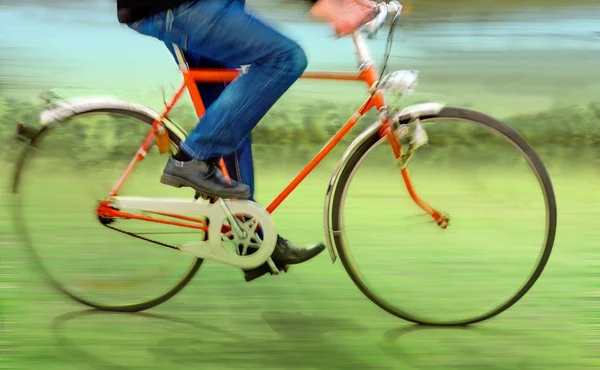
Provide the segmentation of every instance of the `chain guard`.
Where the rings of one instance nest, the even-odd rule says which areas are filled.
[[[195,201],[183,199],[140,198],[134,197],[117,197],[112,198],[111,205],[116,209],[132,209],[140,211],[157,212],[176,214],[201,214],[209,220],[208,224],[207,237],[203,240],[177,246],[155,240],[114,226],[111,219],[99,219],[103,226],[123,234],[161,246],[180,251],[198,258],[212,260],[243,269],[252,269],[270,261],[270,257],[275,247],[277,237],[271,216],[264,208],[254,202],[245,200],[213,200]],[[259,247],[252,254],[240,255],[229,250],[224,243],[222,227],[228,219],[227,214],[241,214],[250,217],[248,221],[243,221],[237,225],[237,229],[244,229],[246,233],[253,233],[249,236],[241,236],[240,242],[255,244],[252,246]],[[264,237],[257,244],[255,234],[259,224]]]

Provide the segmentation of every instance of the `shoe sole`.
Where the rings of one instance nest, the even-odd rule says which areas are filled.
[[[287,260],[286,265],[294,265],[304,263],[312,259],[324,251],[326,248],[324,244],[321,244],[317,245],[312,248],[313,254],[309,255],[307,258],[301,260],[295,261],[288,261]]]
[[[249,282],[254,280],[267,274],[268,273],[272,275],[274,274],[268,264],[265,263],[257,268],[248,271],[244,271],[244,277],[246,282]],[[289,270],[289,265],[284,265],[286,266],[277,266],[277,268],[285,273]]]
[[[248,271],[244,271],[244,277],[247,283],[269,273],[273,276],[273,273],[267,263],[265,263],[257,268]],[[324,244],[320,244],[314,247],[315,253],[311,255],[307,258],[300,261],[288,262],[282,266],[276,264],[277,268],[281,271],[287,272],[292,265],[303,263],[308,261],[315,257],[325,250],[326,248]]]
[[[290,261],[286,261],[284,266],[288,266],[300,264],[304,263],[312,259],[324,251],[326,248],[324,244],[318,244],[311,249],[313,253],[309,255],[305,258],[300,260]],[[274,260],[274,261],[278,267],[277,262],[277,261]]]
[[[187,180],[179,177],[167,174],[162,174],[160,181],[162,184],[178,188],[189,187],[202,194],[209,197],[220,198],[230,198],[245,199],[249,197],[249,193],[235,194],[228,194],[218,193],[204,189],[199,188]]]

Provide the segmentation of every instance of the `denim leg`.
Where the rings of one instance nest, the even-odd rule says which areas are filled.
[[[223,157],[227,170],[232,179],[250,186],[251,190],[251,195],[250,200],[254,200],[254,169],[250,134],[243,139],[242,142],[234,152]],[[189,68],[212,68],[216,69],[231,68],[236,68],[236,66],[228,66],[222,63],[211,60],[202,56],[197,50],[189,49],[183,52]],[[197,84],[201,97],[206,108],[210,107],[217,99],[228,84],[220,82],[216,83],[210,82],[198,82]],[[172,44],[165,44],[175,59],[176,55]]]
[[[251,133],[244,138],[239,146],[234,152],[223,157],[226,166],[230,176],[235,180],[249,186],[251,193],[249,200],[255,201],[255,191],[254,170],[252,149],[251,142]]]
[[[207,109],[205,115],[183,144],[182,149],[195,158],[200,160],[225,156],[234,152],[273,105],[300,76],[307,66],[306,56],[298,44],[246,12],[243,3],[237,0],[202,0],[179,7],[135,23],[131,27],[141,33],[158,38],[166,43],[174,43],[184,50],[198,50],[207,58],[229,65],[250,65],[248,71],[226,87],[218,98]]]

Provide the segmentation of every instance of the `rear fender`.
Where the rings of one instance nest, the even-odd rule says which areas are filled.
[[[112,98],[98,97],[100,98],[78,98],[70,99],[54,103],[46,109],[40,115],[40,124],[44,127],[52,126],[69,120],[76,116],[95,113],[105,111],[113,111],[117,113],[124,111],[132,112],[136,115],[148,117],[154,120],[161,120],[165,126],[182,140],[186,140],[186,131],[166,118],[161,118],[160,113],[145,106],[130,102]]]

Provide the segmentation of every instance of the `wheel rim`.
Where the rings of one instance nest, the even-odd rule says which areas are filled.
[[[149,308],[165,301],[177,293],[188,283],[199,268],[202,261],[176,252],[158,251],[166,248],[152,245],[123,235],[112,247],[111,253],[104,253],[104,266],[85,266],[83,248],[64,248],[68,245],[69,237],[63,237],[63,242],[57,241],[57,230],[65,229],[64,225],[94,214],[94,203],[89,203],[83,212],[79,210],[69,215],[66,210],[61,216],[60,207],[50,214],[47,209],[52,207],[50,199],[40,208],[38,203],[43,197],[35,192],[39,186],[33,185],[28,191],[28,175],[36,179],[40,179],[39,167],[44,167],[31,162],[46,149],[50,139],[60,133],[53,131],[73,126],[72,119],[68,124],[50,129],[45,127],[36,139],[36,147],[28,147],[23,153],[19,161],[15,175],[13,190],[15,197],[13,212],[15,225],[21,241],[25,245],[34,264],[55,288],[78,302],[101,309],[120,311],[137,311]],[[101,235],[109,240],[119,233],[102,227],[97,221],[88,231],[76,226],[73,232],[71,246],[75,245],[74,236],[86,236],[81,244],[99,244]],[[153,120],[149,117],[142,117],[134,112],[107,110],[75,117],[92,120],[101,115],[108,114],[136,121],[141,130],[146,132]],[[50,191],[50,187],[46,187],[45,191],[53,196],[47,198],[59,198],[68,199],[75,190],[59,192]],[[35,214],[37,218],[30,216],[33,205],[39,210],[45,208],[46,224],[37,214],[44,214],[43,210]],[[83,272],[76,274],[69,270],[69,276],[65,276],[57,270],[66,270],[76,265]],[[55,184],[60,184],[60,176],[45,176],[42,181],[47,185],[56,179]],[[79,264],[67,264],[58,257],[70,257],[72,261],[79,252]],[[44,246],[48,249],[53,248],[51,261],[43,250]],[[128,245],[137,247],[136,251],[124,252]],[[63,184],[73,182],[73,176],[64,178]],[[146,292],[141,292],[141,285],[146,287]],[[111,177],[109,183],[115,181],[117,177]],[[64,207],[70,211],[78,207]],[[133,147],[139,144],[133,140]],[[102,189],[107,193],[110,187]],[[116,172],[123,171],[121,166]],[[160,254],[163,259],[155,258]],[[131,292],[135,288],[140,292]],[[103,126],[101,133],[105,131]],[[132,156],[135,150],[130,152]]]
[[[382,294],[375,291],[361,272],[360,264],[356,260],[353,245],[348,242],[348,234],[351,229],[345,221],[348,190],[352,183],[357,171],[368,157],[387,140],[374,138],[366,144],[369,150],[359,150],[349,162],[354,164],[351,171],[347,170],[343,172],[344,183],[337,183],[340,188],[335,191],[339,195],[338,216],[334,223],[334,229],[340,230],[338,234],[334,233],[334,239],[343,264],[355,283],[365,295],[380,307],[392,314],[406,320],[421,324],[438,325],[463,325],[483,321],[502,312],[514,304],[528,291],[544,269],[550,254],[554,238],[556,222],[556,210],[553,191],[545,169],[534,152],[527,149],[527,153],[509,138],[505,137],[504,133],[483,123],[458,117],[440,117],[436,119],[453,120],[458,120],[485,127],[507,140],[514,147],[518,148],[519,152],[525,159],[530,172],[534,173],[537,180],[538,188],[542,190],[545,217],[542,247],[535,259],[534,267],[528,275],[510,297],[497,300],[494,306],[480,313],[461,318],[443,319],[435,318],[414,310],[400,308],[398,304],[393,303]],[[423,120],[425,129],[435,117]],[[404,297],[410,301],[411,293]],[[419,185],[415,188],[419,191]],[[500,128],[506,129],[505,125]],[[391,152],[388,146],[387,151]]]

